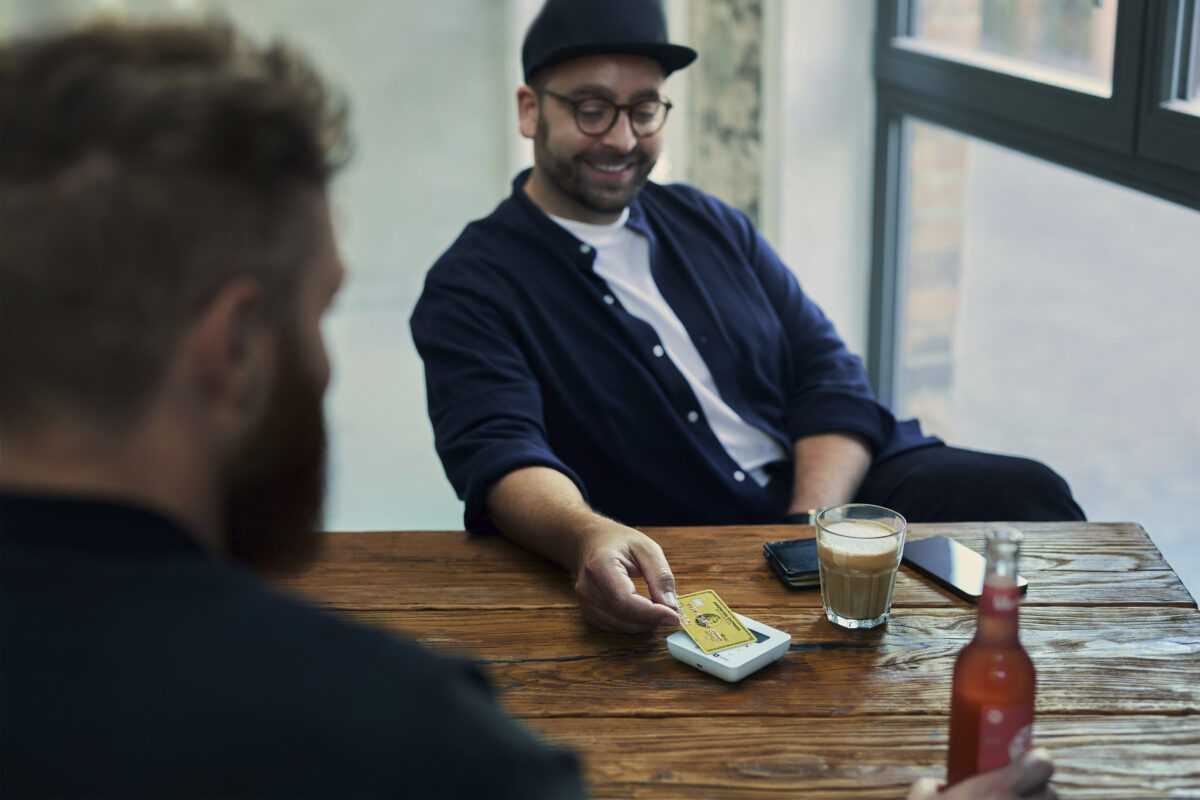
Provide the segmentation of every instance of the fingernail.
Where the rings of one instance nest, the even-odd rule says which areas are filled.
[[[679,608],[678,598],[674,592],[666,592],[664,595],[664,600],[666,604],[676,609]]]

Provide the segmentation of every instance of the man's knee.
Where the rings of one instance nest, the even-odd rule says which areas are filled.
[[[881,475],[890,487],[876,486],[894,504],[890,506],[904,513],[900,505],[909,508],[909,521],[1060,521],[1084,519],[1083,512],[1075,502],[1066,481],[1056,472],[1042,462],[1027,458],[980,452],[950,447],[936,447],[899,456],[900,460]]]
[[[1043,462],[1028,458],[1002,456],[1004,464],[997,464],[994,470],[986,470],[981,479],[995,483],[998,496],[1003,499],[1005,507],[1019,511],[1021,515],[1008,518],[1036,521],[1081,520],[1085,517],[1073,498],[1070,489],[1064,478]]]
[[[972,452],[972,456],[957,464],[952,462],[947,465],[954,473],[948,480],[968,503],[966,511],[979,520],[1046,521],[1084,520],[1083,512],[1075,502],[1065,479],[1044,463],[1030,458]]]

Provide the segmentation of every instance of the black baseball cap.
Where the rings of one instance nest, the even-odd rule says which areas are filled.
[[[666,75],[691,63],[698,55],[692,48],[668,43],[666,21],[660,0],[547,0],[528,30],[521,50],[525,82],[539,69],[584,56],[602,54],[629,54],[649,57],[659,62]]]

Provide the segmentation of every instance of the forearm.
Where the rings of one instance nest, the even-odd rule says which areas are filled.
[[[539,466],[519,469],[506,475],[489,491],[487,499],[488,514],[496,526],[514,541],[559,563],[575,576],[575,590],[585,619],[592,625],[608,631],[639,632],[664,624],[679,625],[673,574],[659,545],[644,534],[592,511],[573,482],[557,470]],[[640,596],[632,579],[644,578],[650,597]]]
[[[516,543],[550,559],[572,572],[577,569],[583,541],[592,529],[609,521],[588,506],[578,488],[571,479],[555,469],[539,466],[516,469],[496,483],[487,494],[488,515],[499,530]]]
[[[871,464],[871,452],[864,438],[854,434],[834,432],[800,438],[794,444],[794,485],[789,514],[851,502]]]

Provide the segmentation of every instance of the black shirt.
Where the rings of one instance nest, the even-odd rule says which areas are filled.
[[[149,511],[111,502],[2,493],[0,497],[0,792],[3,796],[390,797],[569,797],[583,794],[575,756],[541,743],[498,709],[481,673],[470,663],[438,657],[385,633],[346,624],[272,592],[242,568],[210,558],[179,526]]]

